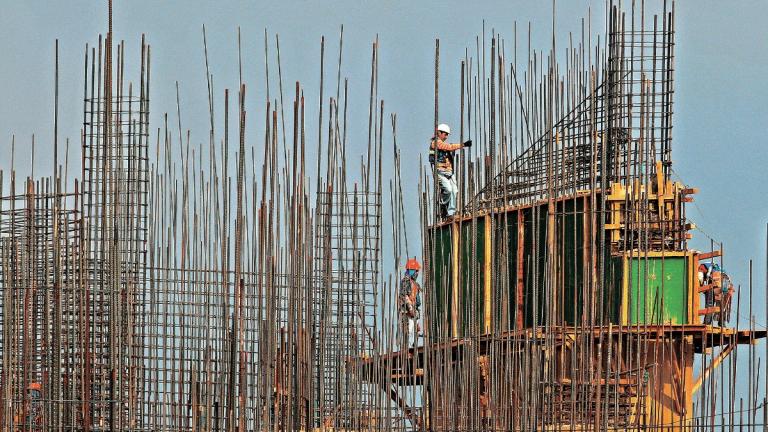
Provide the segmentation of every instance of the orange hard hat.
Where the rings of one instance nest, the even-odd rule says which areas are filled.
[[[407,261],[406,266],[405,265],[406,270],[420,270],[421,266],[417,259],[416,258],[412,258]]]
[[[41,384],[38,382],[32,382],[34,383],[30,383],[28,387],[28,390],[41,390],[42,388]]]

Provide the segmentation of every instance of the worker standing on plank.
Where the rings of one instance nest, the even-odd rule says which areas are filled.
[[[436,129],[435,137],[431,138],[429,160],[432,165],[436,164],[435,169],[441,192],[440,206],[441,212],[441,217],[453,217],[456,211],[458,189],[453,168],[454,152],[464,147],[471,147],[473,141],[469,140],[462,143],[450,144],[446,141],[450,132],[450,127],[445,124],[439,124]]]
[[[698,268],[698,280],[701,287],[707,287],[704,292],[705,298],[705,309],[709,311],[704,316],[704,324],[711,325],[715,319],[721,326],[728,321],[730,317],[730,304],[733,291],[732,284],[728,275],[718,264],[702,262]],[[716,306],[719,308],[719,312],[715,313],[709,310]]]
[[[400,349],[407,349],[412,346],[415,347],[417,343],[420,328],[418,322],[420,315],[421,301],[420,294],[421,288],[416,281],[419,271],[421,267],[419,262],[414,258],[407,260],[405,274],[401,281],[398,296],[399,326],[400,344]],[[410,342],[413,336],[412,345]]]

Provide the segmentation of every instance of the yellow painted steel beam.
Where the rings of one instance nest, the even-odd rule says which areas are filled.
[[[451,224],[451,235],[452,251],[451,258],[452,262],[451,269],[451,336],[457,339],[458,335],[458,325],[459,289],[459,279],[460,247],[460,236],[459,223],[455,222]]]

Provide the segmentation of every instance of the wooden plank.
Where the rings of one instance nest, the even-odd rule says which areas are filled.
[[[703,260],[721,256],[721,251],[717,250],[718,251],[714,251],[703,253],[701,253],[697,255],[698,261]]]

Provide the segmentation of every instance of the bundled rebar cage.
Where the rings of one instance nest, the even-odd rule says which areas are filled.
[[[315,402],[318,413],[317,419],[348,428],[360,427],[361,417],[375,409],[368,386],[348,375],[345,369],[346,356],[351,354],[356,357],[369,357],[373,354],[376,335],[376,315],[377,285],[379,280],[380,214],[380,198],[375,192],[323,192],[318,194],[316,237],[315,242],[315,267],[317,284],[313,293],[315,314],[314,332],[316,336],[317,384],[319,399]]]
[[[149,191],[149,162],[148,158],[149,50],[142,40],[138,89],[126,82],[125,51],[124,44],[118,45],[116,61],[112,60],[112,42],[109,35],[99,46],[86,51],[84,85],[85,93],[83,109],[81,212],[83,220],[83,281],[89,319],[84,343],[90,348],[81,373],[88,379],[83,389],[83,424],[92,424],[94,429],[129,428],[139,425],[137,391],[144,385],[141,332],[144,317],[148,195]]]
[[[575,194],[579,191],[606,190],[615,182],[627,186],[654,178],[657,166],[660,161],[665,181],[669,180],[671,163],[674,29],[672,12],[652,16],[652,28],[638,16],[631,15],[628,21],[624,12],[613,6],[609,13],[608,41],[602,53],[598,45],[593,63],[589,64],[590,46],[568,47],[568,68],[563,72],[551,58],[545,68],[540,58],[531,60],[528,66],[531,73],[520,77],[514,63],[506,73],[502,52],[496,53],[499,70],[496,75],[498,96],[488,108],[492,118],[486,128],[491,149],[497,146],[496,159],[477,164],[475,178],[493,177],[465,206],[467,212],[496,206],[519,205]],[[493,40],[493,50],[503,42],[500,36]]]
[[[85,360],[83,345],[78,343],[87,315],[82,303],[79,233],[81,226],[77,211],[64,209],[66,197],[56,193],[49,179],[36,183],[28,180],[23,194],[4,196],[0,202],[0,260],[2,267],[0,286],[0,296],[2,300],[0,354],[4,400],[3,417],[31,430],[43,421],[58,424],[72,424],[78,405],[74,404],[73,397],[80,385],[82,377],[73,375],[70,371]],[[43,406],[41,400],[44,389],[50,397],[50,403]],[[42,383],[51,383],[43,389]]]

